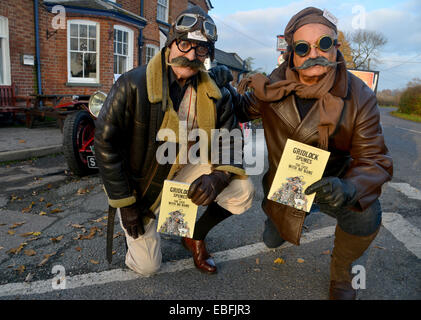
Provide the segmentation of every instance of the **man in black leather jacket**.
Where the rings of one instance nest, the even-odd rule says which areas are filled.
[[[112,87],[96,121],[95,152],[99,169],[110,206],[116,208],[126,237],[128,249],[125,264],[131,269],[144,275],[154,274],[159,268],[162,258],[159,235],[156,230],[156,221],[154,213],[158,214],[162,186],[165,179],[191,183],[188,196],[196,204],[208,207],[196,224],[193,239],[182,238],[182,244],[192,253],[195,265],[201,271],[212,274],[216,272],[216,266],[207,251],[204,240],[211,228],[233,214],[243,213],[251,206],[254,190],[243,169],[242,150],[237,150],[231,137],[229,162],[210,164],[210,157],[206,163],[194,164],[159,164],[157,152],[164,142],[159,135],[161,129],[171,130],[175,133],[177,145],[181,144],[179,135],[183,125],[187,132],[197,128],[204,130],[211,137],[211,129],[238,129],[238,123],[233,113],[231,96],[226,88],[217,86],[204,68],[204,61],[207,57],[214,58],[214,43],[217,39],[216,28],[211,18],[200,8],[196,6],[181,13],[172,27],[165,47],[145,66],[141,66],[122,75]]]

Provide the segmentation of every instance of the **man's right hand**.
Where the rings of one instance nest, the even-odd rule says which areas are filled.
[[[120,208],[122,223],[127,232],[131,237],[135,239],[139,236],[144,234],[145,230],[144,231],[143,218],[144,216],[148,216],[152,218],[156,218],[155,217],[152,212],[150,212],[148,208],[144,208],[141,204],[135,203],[129,206]]]

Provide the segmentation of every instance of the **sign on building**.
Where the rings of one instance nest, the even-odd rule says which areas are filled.
[[[377,71],[357,70],[353,69],[348,69],[348,71],[349,71],[359,78],[371,89],[376,93],[377,91],[379,72]]]
[[[288,44],[287,43],[284,35],[277,35],[277,51],[281,51],[281,53],[282,53],[286,52]]]

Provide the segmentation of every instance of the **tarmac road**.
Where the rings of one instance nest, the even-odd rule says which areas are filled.
[[[162,235],[163,266],[158,274],[149,278],[138,276],[124,266],[125,248],[120,226],[116,224],[114,244],[115,254],[111,266],[105,260],[106,200],[98,174],[80,179],[69,175],[63,155],[56,155],[13,164],[0,166],[0,232],[0,299],[71,299],[214,300],[257,300],[326,299],[328,291],[330,253],[332,249],[335,220],[322,213],[311,214],[306,220],[301,246],[285,245],[273,250],[265,248],[261,235],[265,217],[259,206],[263,196],[260,181],[262,175],[251,176],[256,188],[256,195],[252,208],[242,215],[230,218],[212,230],[207,239],[209,251],[214,254],[219,273],[210,276],[197,272],[189,255],[180,244],[178,237]],[[421,124],[394,118],[387,114],[390,109],[382,108],[382,122],[387,144],[394,159],[395,175],[392,181],[384,186],[381,201],[383,212],[383,225],[378,236],[369,250],[356,264],[363,266],[366,272],[365,289],[359,290],[358,299],[366,300],[405,299],[417,300],[421,298],[421,232],[421,168]],[[65,274],[65,282],[57,283],[57,276]],[[281,264],[273,262],[280,257],[285,262]],[[55,265],[59,272],[51,273]],[[15,248],[16,254],[6,253]],[[20,235],[35,231],[26,237]]]

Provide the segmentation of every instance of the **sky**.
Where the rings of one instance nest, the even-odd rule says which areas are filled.
[[[218,31],[218,39],[216,47],[227,52],[235,52],[243,59],[250,57],[254,58],[252,67],[266,73],[270,73],[276,66],[279,53],[276,49],[276,36],[284,33],[285,26],[293,15],[306,7],[311,6],[330,11],[338,20],[338,30],[345,32],[351,32],[360,28],[380,32],[387,38],[387,44],[381,48],[379,63],[369,68],[379,72],[378,91],[386,89],[400,89],[405,88],[408,82],[417,77],[421,79],[421,0],[415,0],[400,1],[394,0],[345,1],[323,0],[308,1],[244,0],[210,0],[214,8],[208,12],[216,23]]]

